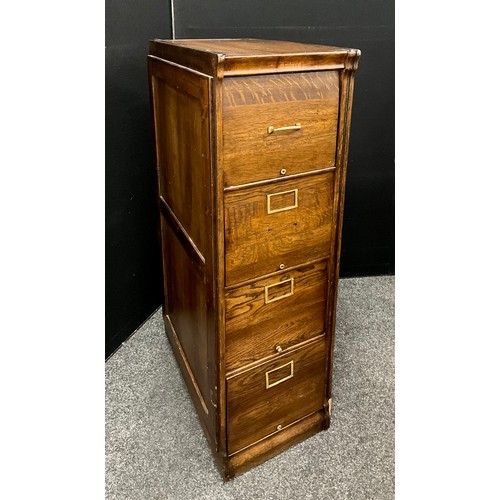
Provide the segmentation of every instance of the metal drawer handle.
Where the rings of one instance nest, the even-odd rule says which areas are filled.
[[[291,361],[285,364],[273,369],[266,372],[266,389],[273,387],[283,382],[292,378],[293,378],[294,374],[294,363],[292,359]],[[289,365],[290,365],[290,374],[281,379],[278,380],[270,384],[269,381],[269,374],[273,372],[281,369]]]
[[[301,129],[301,125],[300,123],[296,123],[295,125],[277,128],[276,128],[272,126],[268,126],[267,129],[268,134],[272,134],[274,132],[282,131],[295,130],[299,130]]]
[[[290,190],[271,194],[267,194],[267,213],[270,214],[289,210],[294,209],[298,207],[298,189]],[[287,194],[292,193],[294,194],[294,201],[293,205],[286,206],[281,208],[271,209],[271,197]]]
[[[294,279],[293,277],[270,285],[265,286],[264,292],[265,296],[265,304],[271,303],[288,297],[294,294]],[[290,283],[290,291],[285,294],[279,296],[274,298],[269,299],[269,289],[286,283]]]

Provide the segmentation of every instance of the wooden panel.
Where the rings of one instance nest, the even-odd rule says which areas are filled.
[[[215,53],[225,54],[227,58],[246,56],[252,56],[252,58],[261,55],[300,55],[341,52],[345,53],[345,49],[329,46],[314,44],[306,44],[297,42],[272,40],[254,39],[228,39],[187,39],[165,40],[171,44],[177,46]]]
[[[228,371],[242,367],[267,356],[275,355],[281,349],[285,351],[296,344],[323,333],[325,326],[325,312],[327,280],[325,261],[286,272],[226,291],[226,362]],[[266,286],[268,303],[266,305]],[[293,287],[293,294],[289,294]]]
[[[210,76],[214,76],[217,70],[218,56],[212,53],[192,47],[189,48],[172,43],[172,40],[168,40],[154,39],[149,42],[149,54],[154,56],[198,71]]]
[[[218,447],[222,456],[227,455],[226,420],[226,395],[225,372],[225,315],[224,282],[225,278],[224,267],[225,263],[224,250],[224,206],[223,181],[221,173],[221,165],[220,154],[222,143],[222,68],[220,64],[217,69],[217,78],[214,78],[213,95],[213,118],[212,122],[213,130],[213,148],[212,153],[215,166],[213,179],[214,187],[214,211],[213,215],[214,225],[214,240],[213,244],[215,249],[214,264],[216,272],[215,287],[215,301],[216,313],[215,317],[216,339],[216,351],[217,355],[216,366],[216,379],[214,405],[217,409],[217,431]]]
[[[223,82],[223,140],[224,182],[225,186],[236,185],[324,168],[334,165],[338,114],[339,84],[338,71],[282,75],[258,76],[235,78],[226,78]],[[300,130],[277,131],[268,134],[268,126],[276,128],[292,126],[297,124],[301,126]]]
[[[236,476],[265,461],[275,456],[283,451],[328,427],[322,410],[302,419],[297,422],[245,449],[231,456],[227,462],[224,473],[226,479]]]
[[[210,119],[209,115],[210,89],[210,78],[155,59],[150,56],[152,72],[152,86],[154,97],[154,104],[159,182],[159,192],[199,250],[205,259],[210,245],[211,214],[210,195]]]
[[[215,288],[213,235],[214,231],[213,206],[212,109],[212,79],[192,70],[149,55],[148,62],[150,77],[157,161],[159,206],[161,213],[161,230],[164,283],[164,315],[167,334],[205,432],[214,452],[218,451],[217,393],[216,367],[218,363],[215,317]]]
[[[233,453],[279,430],[302,417],[321,409],[323,405],[325,384],[325,341],[318,341],[284,356],[227,380],[228,414],[228,452]],[[266,389],[266,373],[269,385],[277,384]],[[279,371],[282,382],[273,373]],[[293,376],[289,376],[292,372],[292,361],[293,363]]]
[[[150,52],[158,56],[186,64],[187,63],[192,67],[209,74],[215,74],[213,57],[218,58],[223,62],[221,69],[225,76],[234,75],[267,74],[277,73],[339,69],[343,68],[347,57],[348,49],[338,47],[283,41],[251,39],[178,39],[176,40],[155,40],[150,43]]]
[[[203,400],[204,411],[208,414],[208,407],[210,403],[210,396],[208,379],[208,332],[207,323],[206,284],[203,276],[192,262],[170,227],[164,223],[162,229],[163,237],[166,241],[166,251],[164,257],[164,267],[165,273],[168,278],[165,283],[167,296],[167,314],[175,330],[188,364],[188,369],[194,378],[193,383],[197,388]]]
[[[239,57],[229,58],[224,61],[224,73],[225,77],[234,76],[261,75],[266,74],[310,72],[320,70],[338,70],[344,68],[345,53],[324,54],[292,55],[284,57],[279,55],[257,56],[253,58],[249,58],[244,56]]]
[[[226,193],[225,198],[226,285],[240,282],[279,270],[282,263],[285,268],[299,265],[329,255],[332,223],[333,185],[334,172],[329,172],[324,174],[284,181],[276,184],[259,186]],[[273,195],[297,189],[297,208],[268,214],[268,195]]]
[[[174,232],[180,244],[182,244],[192,263],[196,265],[200,272],[204,273],[205,271],[206,260],[203,256],[177,218],[162,196],[159,197],[160,205],[160,209],[161,213],[165,218],[167,220],[170,227]]]

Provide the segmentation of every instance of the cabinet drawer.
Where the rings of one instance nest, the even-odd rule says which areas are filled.
[[[226,296],[226,365],[228,371],[238,368],[272,355],[323,333],[325,326],[325,318],[327,278],[326,271],[328,264],[324,261],[306,266],[227,291]]]
[[[223,80],[223,157],[225,186],[236,185],[324,168],[334,165],[338,116],[339,84],[338,72],[333,71],[227,78]],[[295,129],[283,130],[278,129],[295,125]]]
[[[225,197],[225,240],[226,262],[226,285],[234,284],[269,273],[329,256],[332,224],[333,188],[334,171],[321,174],[299,179],[292,179],[274,184],[243,189],[227,193]]]
[[[230,454],[235,452],[283,428],[301,418],[321,409],[323,405],[325,394],[325,341],[321,340],[241,374],[227,379],[228,448]]]

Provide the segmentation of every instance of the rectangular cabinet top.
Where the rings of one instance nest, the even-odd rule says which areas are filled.
[[[250,74],[259,74],[326,69],[341,69],[349,65],[348,61],[352,59],[352,66],[360,56],[360,50],[339,47],[274,40],[250,39],[155,39],[150,42],[150,55],[170,60],[179,64],[190,66],[202,72],[210,74],[218,73],[232,76]]]
[[[286,55],[301,54],[341,52],[345,53],[346,49],[329,46],[286,41],[255,39],[178,39],[176,40],[163,40],[163,42],[188,48],[205,51],[218,54],[224,54],[227,58],[247,56]]]

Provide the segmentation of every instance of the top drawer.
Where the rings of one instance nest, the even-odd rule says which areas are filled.
[[[338,116],[339,86],[338,72],[334,71],[253,76],[245,77],[231,77],[223,80],[223,147],[224,183],[225,187],[310,171],[334,165]],[[294,126],[288,130],[276,129]]]

